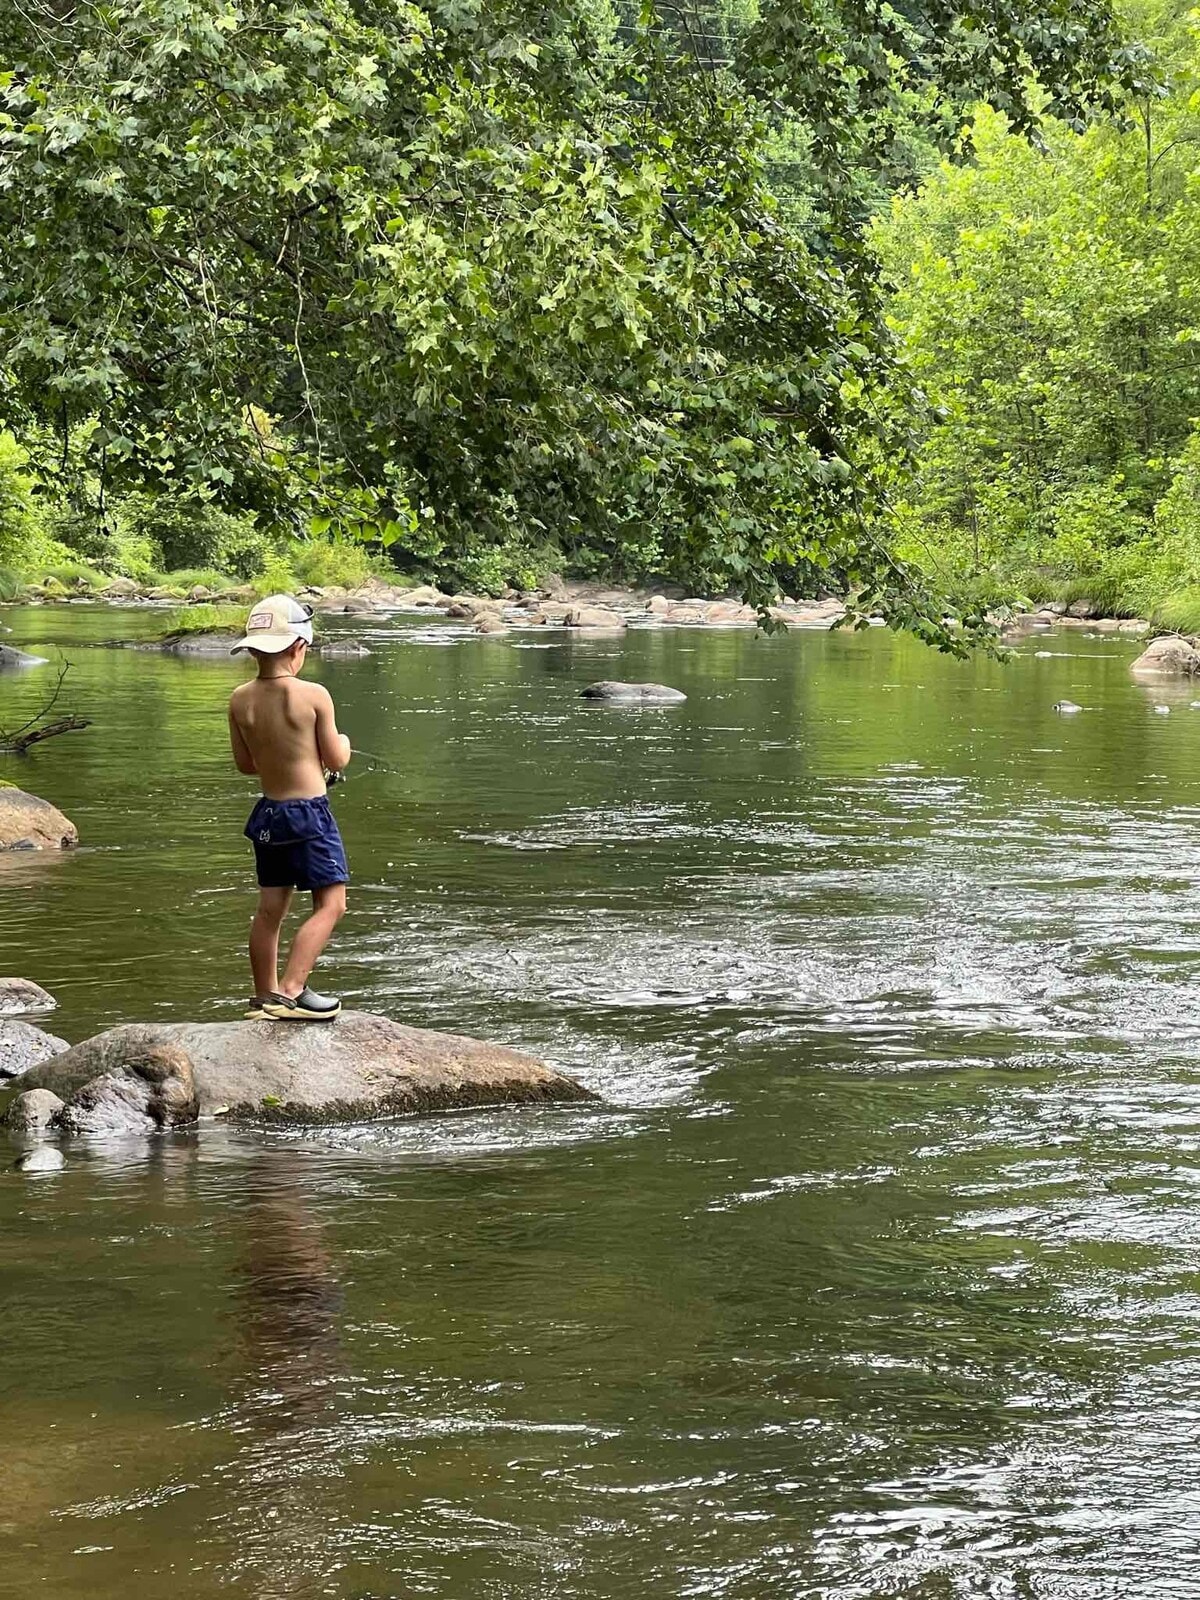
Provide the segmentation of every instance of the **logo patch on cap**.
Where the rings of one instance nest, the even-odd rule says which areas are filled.
[[[274,615],[270,609],[261,609],[251,613],[247,623],[247,632],[262,630],[270,631],[274,623]]]

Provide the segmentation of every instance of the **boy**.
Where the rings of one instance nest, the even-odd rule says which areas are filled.
[[[313,637],[312,610],[286,594],[260,600],[249,616],[245,634],[230,653],[250,652],[258,664],[258,676],[235,690],[229,703],[229,728],[234,760],[240,772],[258,775],[263,793],[244,830],[254,845],[260,896],[251,927],[249,950],[254,989],[246,1017],[307,1022],[332,1022],[341,1011],[341,1001],[312,992],[306,981],[345,910],[348,872],[343,844],[326,795],[327,775],[340,773],[352,759],[349,740],[337,730],[333,701],[325,688],[298,679]],[[313,912],[297,932],[281,980],[278,971],[280,930],[295,889],[312,892]]]

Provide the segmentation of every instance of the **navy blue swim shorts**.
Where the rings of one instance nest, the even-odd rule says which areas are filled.
[[[316,798],[278,801],[263,797],[253,810],[244,831],[254,846],[259,887],[267,888],[294,888],[307,891],[348,882],[349,874],[343,842],[326,796]]]

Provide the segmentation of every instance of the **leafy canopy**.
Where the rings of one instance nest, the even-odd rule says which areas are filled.
[[[1074,117],[1110,103],[1129,74],[1102,0],[1025,0],[982,17],[962,1],[776,0],[747,12],[718,63],[705,56],[692,12],[536,0],[12,0],[0,13],[0,419],[49,466],[51,447],[115,487],[193,489],[283,525],[354,532],[434,563],[517,538],[766,600],[779,588],[838,587],[947,647],[939,599],[890,553],[879,533],[889,481],[907,451],[905,404],[862,230],[863,174],[888,175],[914,126],[951,139],[962,106],[983,93],[1031,125],[1038,95]],[[801,154],[792,183],[809,198],[804,226],[773,197],[767,166],[782,127]]]

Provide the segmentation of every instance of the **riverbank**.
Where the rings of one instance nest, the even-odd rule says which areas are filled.
[[[630,625],[756,627],[760,613],[736,598],[691,596],[671,585],[659,590],[641,590],[553,578],[538,590],[507,590],[500,597],[462,593],[448,594],[430,585],[411,586],[375,575],[356,585],[301,585],[294,591],[318,613],[362,619],[405,613],[424,613],[472,623],[480,633],[497,633],[509,627],[563,626],[582,629],[618,631]],[[12,604],[38,606],[107,605],[124,608],[143,607],[174,611],[182,606],[189,607],[189,632],[234,621],[231,614],[261,598],[262,586],[244,585],[220,590],[201,583],[189,586],[139,585],[131,579],[117,579],[98,587],[82,579],[71,587],[55,581],[28,587]],[[782,597],[768,614],[786,627],[829,627],[845,616],[845,604],[835,598]]]
[[[757,627],[760,612],[732,596],[692,596],[675,586],[639,589],[554,577],[535,590],[506,589],[501,596],[443,591],[432,585],[411,585],[375,574],[354,585],[299,584],[294,591],[316,612],[366,620],[391,614],[424,613],[472,623],[480,634],[542,626],[618,631],[631,625]],[[265,591],[260,583],[217,588],[204,583],[140,585],[128,577],[97,583],[82,576],[69,585],[56,579],[25,587],[18,598],[0,604],[49,605],[100,604],[173,610],[189,606],[187,632],[200,632],[235,626],[235,611],[253,604]],[[996,613],[993,618],[1003,640],[1013,643],[1033,632],[1058,627],[1141,636],[1156,630],[1147,618],[1108,614],[1100,603],[1087,599],[1048,602],[1030,610]],[[845,602],[834,597],[807,598],[782,595],[767,611],[772,621],[789,628],[835,627],[846,614]]]

